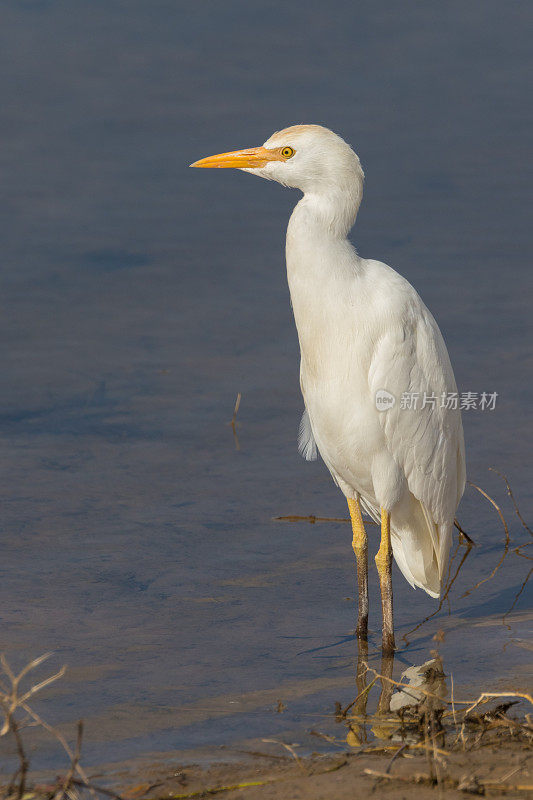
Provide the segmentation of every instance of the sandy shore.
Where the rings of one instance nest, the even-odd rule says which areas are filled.
[[[121,796],[133,800],[137,798],[168,799],[202,798],[217,795],[228,799],[265,800],[297,799],[314,800],[352,800],[372,794],[375,798],[407,799],[464,798],[467,794],[526,798],[533,789],[533,762],[531,750],[523,743],[518,742],[497,747],[489,746],[472,751],[462,750],[446,753],[430,763],[425,752],[413,752],[408,749],[394,757],[398,751],[349,753],[296,760],[293,756],[251,758],[243,763],[216,764],[206,768],[191,764],[165,774],[160,765],[139,775],[139,782],[116,787]]]

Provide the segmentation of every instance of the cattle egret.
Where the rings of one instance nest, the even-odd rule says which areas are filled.
[[[304,192],[290,217],[286,240],[287,277],[301,351],[300,382],[305,408],[300,427],[299,450],[307,460],[315,459],[318,449],[336,484],[347,498],[352,525],[359,589],[357,637],[368,638],[368,545],[361,509],[381,525],[381,542],[375,559],[379,576],[383,614],[382,647],[385,653],[394,651],[392,583],[392,555],[408,583],[438,598],[449,554],[456,508],[463,494],[465,482],[464,440],[455,379],[445,344],[435,320],[409,282],[386,264],[360,257],[346,237],[356,218],[362,197],[364,175],[357,155],[341,137],[318,125],[296,125],[275,133],[262,146],[216,155],[197,161],[190,166],[206,168],[237,168]]]

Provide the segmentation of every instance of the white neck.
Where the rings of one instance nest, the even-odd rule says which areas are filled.
[[[304,227],[314,229],[317,234],[338,239],[345,239],[355,221],[362,198],[362,187],[353,182],[345,188],[337,187],[322,192],[307,191],[296,206],[289,222],[289,230],[297,223],[298,227],[303,223]]]
[[[306,192],[292,213],[287,230],[286,251],[287,273],[292,305],[299,337],[302,354],[313,352],[317,347],[317,336],[321,337],[328,326],[337,324],[339,298],[347,298],[353,286],[353,277],[360,272],[362,263],[346,237],[355,220],[363,191],[355,192],[338,191],[325,194]]]
[[[313,276],[321,281],[332,278],[339,261],[343,261],[347,251],[354,252],[346,236],[355,222],[362,195],[362,184],[351,182],[347,188],[337,187],[331,190],[318,192],[307,191],[294,209],[288,224],[286,242],[286,256],[289,284],[292,292],[291,277],[298,274],[301,280],[313,282]]]

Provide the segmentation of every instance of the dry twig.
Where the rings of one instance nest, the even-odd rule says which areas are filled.
[[[505,474],[493,467],[489,467],[489,470],[494,472],[500,476],[504,481],[506,485],[507,492],[513,504],[516,513],[520,521],[527,532],[533,537],[533,532],[525,522],[520,512],[512,491],[508,480]]]
[[[240,450],[240,446],[236,428],[237,428],[237,414],[240,406],[242,394],[238,391],[237,395],[233,413],[232,418],[230,423],[231,425],[235,443],[236,450]]]

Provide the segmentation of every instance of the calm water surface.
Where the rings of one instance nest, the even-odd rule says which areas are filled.
[[[495,411],[464,413],[469,477],[497,499],[509,523],[512,546],[497,575],[465,595],[479,581],[490,576],[503,552],[504,531],[494,508],[471,487],[458,516],[476,542],[439,614],[402,641],[438,604],[394,574],[400,651],[393,673],[428,660],[436,630],[445,629],[441,652],[458,692],[525,686],[530,658],[531,587],[519,593],[530,566],[513,548],[529,540],[492,465],[507,474],[525,519],[531,519],[531,308],[530,133],[533,120],[529,82],[532,11],[529,2],[407,3],[229,2],[13,0],[3,3],[0,33],[2,240],[2,556],[0,564],[1,647],[15,666],[52,649],[51,669],[67,663],[70,672],[35,707],[68,733],[79,716],[86,720],[85,763],[119,760],[153,751],[202,751],[268,736],[303,743],[309,729],[329,724],[335,701],[348,702],[354,697],[354,574],[348,525],[275,522],[278,515],[345,516],[345,504],[322,464],[301,461],[295,441],[302,404],[298,384],[298,350],[284,273],[284,227],[297,194],[241,173],[188,171],[188,163],[210,153],[260,144],[276,129],[300,122],[321,122],[345,135],[360,155],[367,176],[364,203],[352,236],[362,254],[392,264],[414,284],[442,326],[461,391],[499,392]],[[373,581],[370,658],[379,642],[379,599]],[[229,423],[237,393],[241,391],[237,451]]]

